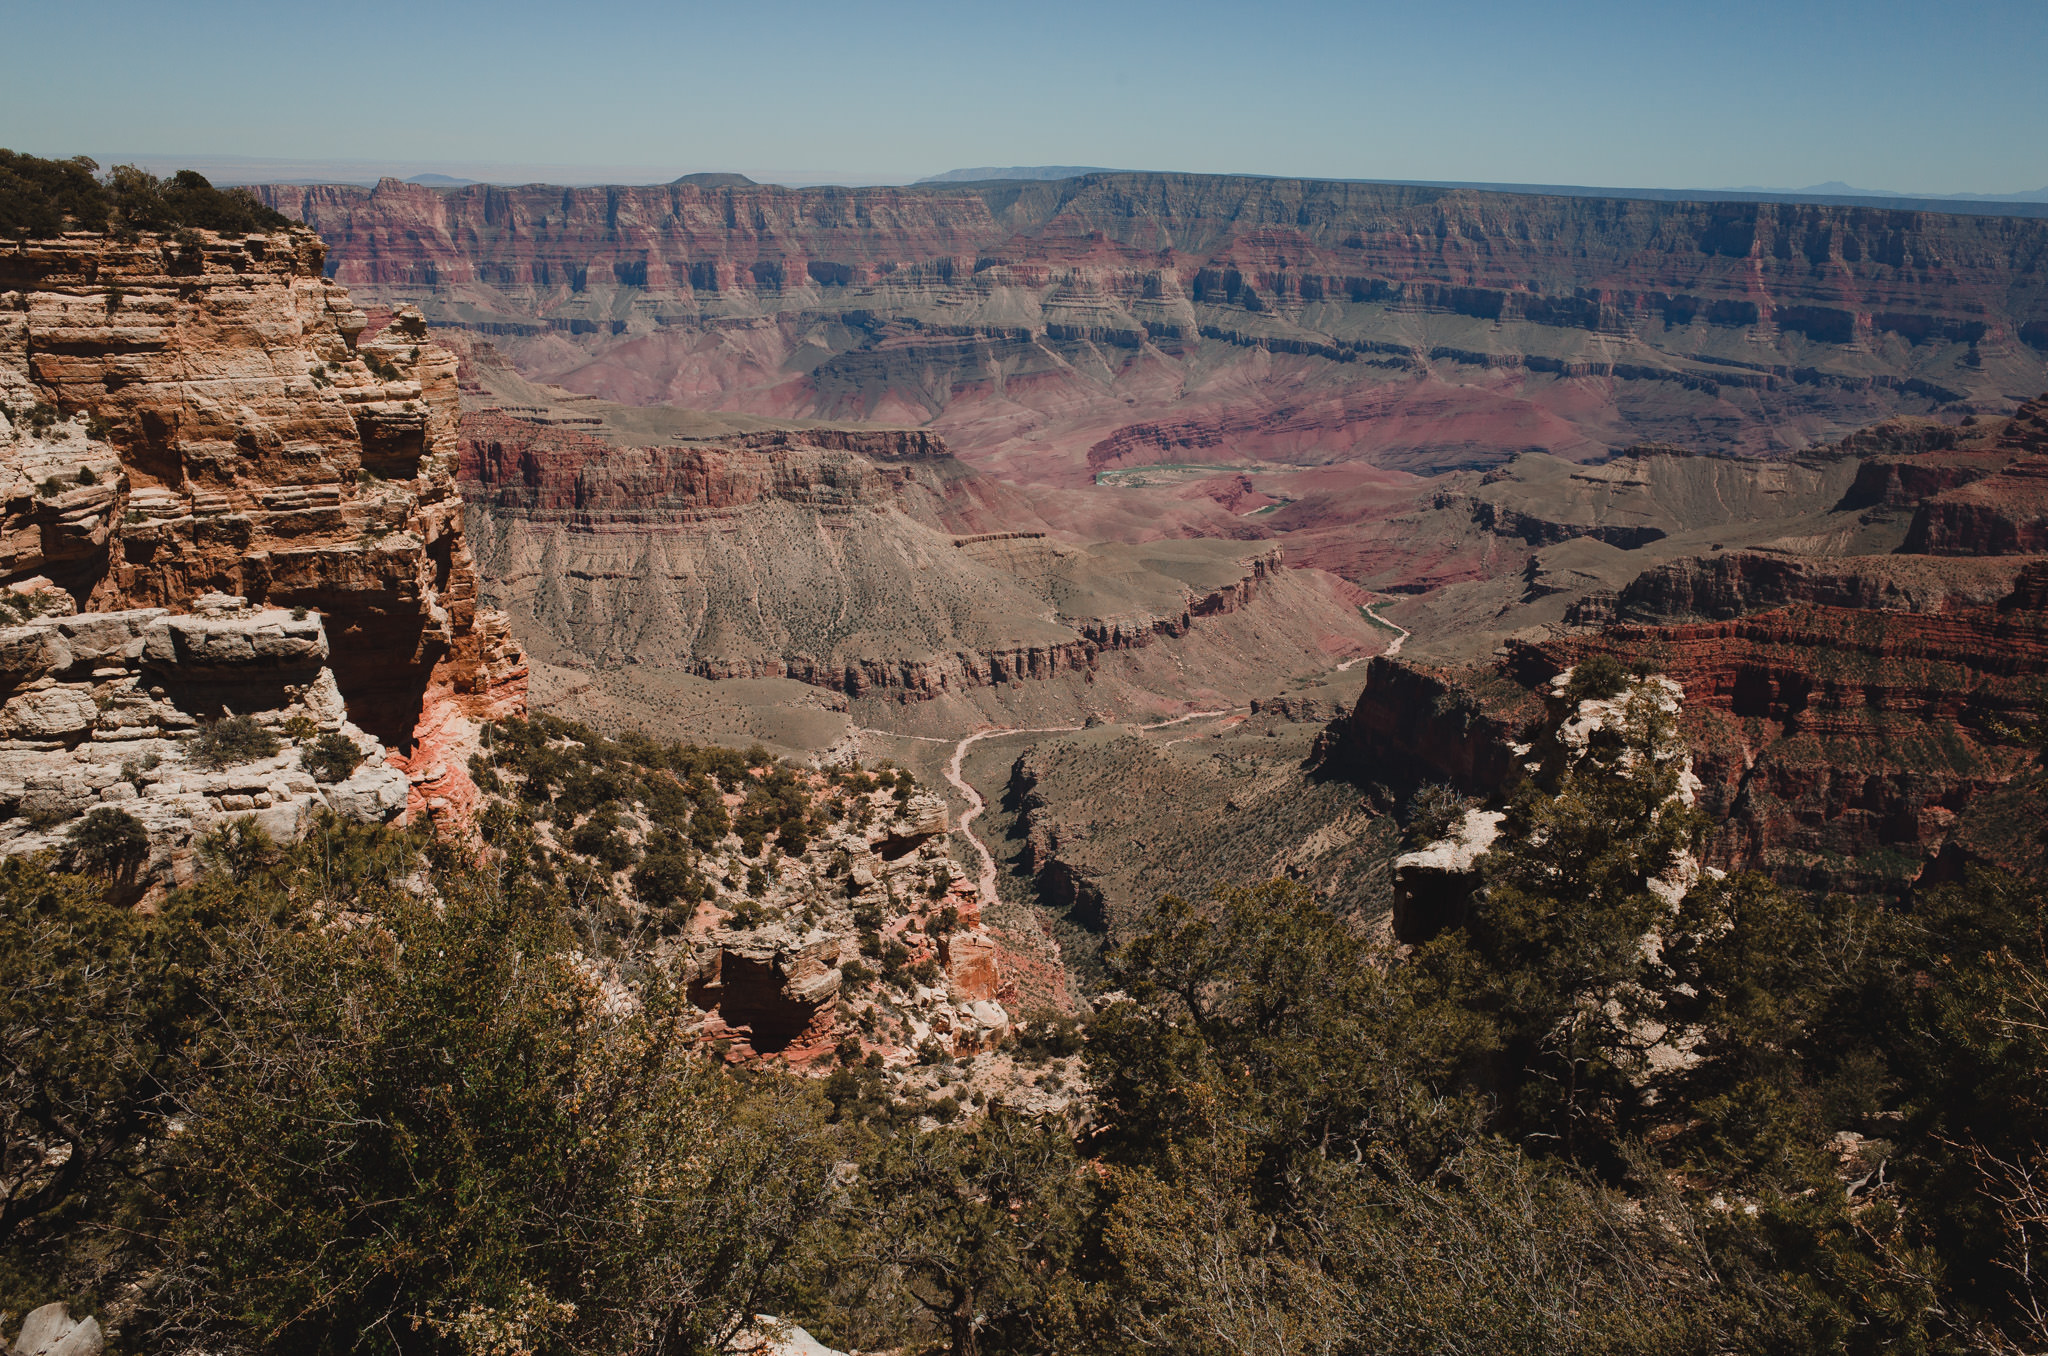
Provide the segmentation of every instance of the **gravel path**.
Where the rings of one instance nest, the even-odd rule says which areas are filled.
[[[1361,609],[1374,621],[1392,629],[1398,633],[1383,654],[1388,657],[1396,656],[1412,633],[1406,629],[1379,614],[1376,609],[1383,604],[1376,602],[1367,605]],[[1347,671],[1365,656],[1359,656],[1344,661],[1336,667],[1339,672]]]
[[[1076,726],[1019,728],[997,727],[972,734],[958,741],[945,770],[946,779],[969,804],[956,826],[956,831],[966,839],[980,859],[979,892],[985,908],[997,902],[996,884],[997,868],[992,852],[971,828],[972,822],[985,808],[984,798],[962,775],[963,759],[970,746],[981,740],[1005,735],[1072,732],[1086,727]],[[1230,714],[1232,709],[1198,711],[1137,727],[1141,730],[1153,730],[1194,720]]]

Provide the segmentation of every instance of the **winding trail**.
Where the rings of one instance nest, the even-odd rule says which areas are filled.
[[[1049,727],[992,727],[958,739],[943,772],[947,781],[969,805],[954,828],[970,844],[981,862],[977,890],[985,907],[997,903],[997,867],[993,853],[971,826],[987,806],[983,796],[962,774],[963,760],[969,748],[980,740],[1011,735],[1075,732],[1086,727],[1079,725]],[[1397,655],[1412,632],[1377,613],[1377,601],[1360,609],[1375,622],[1397,632],[1383,654],[1390,657]],[[1192,712],[1137,727],[1141,731],[1154,730],[1195,720],[1230,715],[1236,708]],[[856,734],[867,733],[934,743],[950,742],[933,736],[897,735],[855,727]],[[1366,656],[1357,656],[1337,664],[1337,672],[1347,671]]]
[[[956,831],[966,839],[979,857],[981,865],[978,881],[979,893],[984,907],[997,903],[997,866],[992,852],[972,829],[972,822],[986,808],[984,798],[962,775],[962,762],[969,747],[983,739],[1009,735],[1074,732],[1087,727],[1072,725],[1060,727],[996,727],[969,735],[958,741],[945,770],[945,778],[969,804],[956,826]],[[1229,715],[1236,707],[1218,710],[1198,711],[1136,727],[1143,732],[1199,719]]]
[[[1366,605],[1360,609],[1373,621],[1398,633],[1383,653],[1386,657],[1396,656],[1412,633],[1398,624],[1380,615],[1376,609],[1383,603],[1375,602]],[[1358,656],[1341,662],[1336,669],[1340,672],[1347,671],[1366,656]]]
[[[996,901],[997,868],[992,852],[973,830],[971,824],[986,806],[983,797],[961,774],[962,762],[968,747],[982,739],[1009,734],[1069,732],[1084,728],[1080,726],[1016,729],[999,727],[967,736],[957,743],[945,770],[946,780],[970,803],[956,827],[981,859],[978,888],[983,907],[992,906]]]

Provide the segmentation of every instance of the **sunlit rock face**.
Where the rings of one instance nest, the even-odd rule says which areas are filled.
[[[408,313],[373,335],[345,289],[322,277],[323,245],[308,232],[229,237],[193,232],[122,240],[82,233],[0,249],[0,583],[8,585],[25,660],[6,674],[8,709],[24,713],[9,734],[67,750],[84,765],[111,731],[151,729],[157,739],[227,714],[253,715],[276,725],[300,715],[324,732],[353,731],[405,787],[398,806],[457,816],[476,799],[465,769],[473,721],[522,709],[525,662],[499,616],[479,609],[454,473],[455,363]],[[193,793],[269,811],[309,793],[209,786]],[[391,807],[388,777],[339,796],[361,814],[382,817]],[[75,643],[128,627],[136,654]],[[91,683],[92,718],[75,720],[61,693]],[[215,594],[215,622],[187,622]],[[131,697],[144,713],[129,723],[119,713]]]

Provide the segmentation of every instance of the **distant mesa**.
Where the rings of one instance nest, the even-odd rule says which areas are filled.
[[[476,184],[476,180],[437,173],[424,173],[412,177],[404,181],[410,184],[429,187],[464,187]]]
[[[1856,187],[1840,180],[1832,180],[1798,189],[1777,189],[1747,184],[1729,192],[1752,193],[1781,197],[1828,198],[1915,199],[1938,203],[2037,203],[2048,202],[2048,187],[2007,193],[1908,194],[1893,190]]]
[[[1013,166],[1009,167],[982,167],[955,169],[913,181],[918,184],[985,182],[1008,180],[1058,180],[1098,173],[1117,172],[1103,167],[1075,166]]]
[[[745,175],[728,172],[701,172],[681,176],[672,182],[678,184],[687,184],[702,188],[735,188],[755,186],[756,182]]]

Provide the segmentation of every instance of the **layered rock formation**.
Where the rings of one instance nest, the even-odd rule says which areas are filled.
[[[1709,557],[1688,557],[1647,570],[1618,592],[1595,594],[1575,604],[1568,615],[1574,623],[1724,620],[1798,603],[1859,610],[1931,613],[1990,605],[2009,595],[2022,565],[2010,559],[1933,560],[1913,556],[1806,557],[1779,552],[1737,551]]]
[[[705,678],[791,678],[848,693],[922,699],[967,689],[1093,671],[1102,655],[1187,636],[1202,619],[1236,614],[1257,599],[1281,571],[1279,550],[1252,543],[1200,542],[1081,549],[1030,531],[979,532],[1003,505],[999,494],[926,432],[787,430],[651,447],[501,413],[464,416],[460,459],[480,554],[494,594],[539,636],[595,661],[676,667]]]
[[[230,239],[186,231],[175,238],[70,236],[0,249],[0,483],[6,484],[0,581],[33,599],[61,593],[61,610],[87,615],[149,611],[164,627],[212,593],[245,600],[264,617],[310,618],[330,680],[310,672],[282,685],[195,681],[191,654],[106,655],[99,673],[75,649],[64,664],[53,653],[9,676],[14,700],[90,678],[117,709],[131,690],[172,704],[131,725],[107,715],[34,736],[98,767],[90,749],[109,728],[173,731],[232,712],[281,722],[304,703],[317,726],[335,730],[344,719],[379,742],[410,783],[412,809],[459,812],[475,798],[463,765],[472,721],[520,708],[525,664],[501,617],[479,609],[454,473],[455,359],[427,342],[424,322],[409,313],[373,336],[344,289],[323,277],[323,246],[306,232]]]
[[[1947,480],[1917,506],[1904,550],[1942,556],[2012,555],[2048,552],[2048,397],[2026,402],[1986,446],[1980,439],[1964,439],[1951,460],[1958,464]]]
[[[0,664],[9,695],[0,717],[0,854],[63,848],[79,817],[105,805],[137,820],[148,837],[147,855],[126,864],[133,883],[190,880],[197,872],[196,843],[231,820],[247,818],[277,842],[295,839],[321,808],[361,822],[384,822],[407,808],[408,779],[375,738],[348,720],[321,620],[307,613],[248,607],[243,599],[209,594],[196,601],[197,614],[176,615],[157,608],[42,616],[0,631]],[[206,712],[224,708],[251,715],[271,734],[273,751],[208,761],[194,745]],[[307,755],[321,736],[339,734],[364,762],[338,777]]]
[[[2032,403],[2013,418],[1959,429],[1882,425],[1828,453],[1839,464],[1824,483],[1848,483],[1841,502],[1826,512],[1752,525],[1799,528],[1763,548],[1670,559],[1617,589],[1583,595],[1562,612],[1569,625],[1508,640],[1497,663],[1463,668],[1375,660],[1359,704],[1328,726],[1316,750],[1323,769],[1394,788],[1440,779],[1478,796],[1499,793],[1516,775],[1516,751],[1540,685],[1595,654],[1668,674],[1686,690],[1685,724],[1703,783],[1700,806],[1717,820],[1709,861],[1764,870],[1816,889],[1899,889],[1938,854],[2025,841],[1996,820],[2014,812],[2004,793],[2035,766],[2023,733],[2037,719],[2048,656],[2043,557],[2016,554],[2037,505],[2028,493],[2045,425]]]
[[[1700,805],[1721,824],[1709,859],[1727,867],[1764,868],[1794,883],[1819,888],[1881,888],[1917,874],[1950,838],[1957,822],[2034,765],[2037,756],[2020,734],[2036,718],[2048,669],[2048,616],[2035,599],[2043,566],[2034,565],[1995,603],[1930,614],[1797,604],[1724,622],[1668,626],[1616,626],[1597,636],[1529,647],[1511,660],[1525,675],[1560,668],[1597,652],[1655,666],[1685,686],[1685,724],[1703,786]]]
[[[2048,298],[2036,266],[2048,221],[1859,207],[1601,200],[1396,186],[1164,174],[1093,174],[1054,183],[797,190],[732,183],[616,188],[273,187],[265,200],[327,234],[335,277],[388,304],[418,304],[432,321],[490,335],[523,369],[608,398],[799,416],[932,423],[974,464],[1063,492],[1045,505],[1065,522],[1140,531],[1159,503],[1075,492],[1097,471],[1153,463],[1322,463],[1353,458],[1417,470],[1489,465],[1530,447],[1581,460],[1646,438],[1749,451],[1797,449],[1899,411],[2008,409],[2007,393],[2048,383]],[[1219,504],[1192,500],[1172,506],[1180,530],[1283,532]]]

